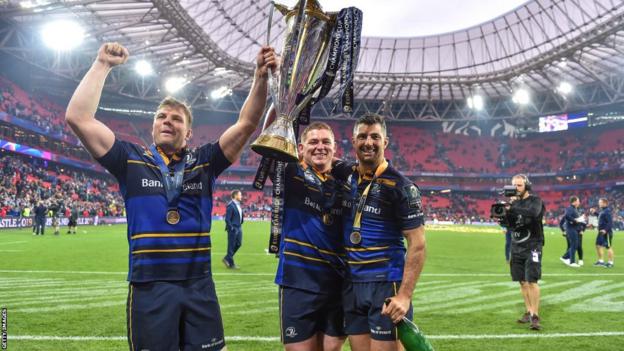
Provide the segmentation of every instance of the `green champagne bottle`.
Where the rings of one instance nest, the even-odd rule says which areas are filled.
[[[404,347],[406,351],[434,351],[434,349],[430,342],[426,339],[425,335],[421,332],[417,325],[405,317],[397,324],[398,337]]]

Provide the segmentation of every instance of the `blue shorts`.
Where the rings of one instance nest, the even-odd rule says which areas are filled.
[[[326,335],[337,337],[346,336],[344,329],[344,322],[341,297],[339,289],[335,294],[322,294],[284,286],[280,286],[279,291],[280,320],[281,336],[282,343],[286,344],[300,342],[308,339],[320,332]]]
[[[169,351],[220,350],[225,346],[224,335],[221,316],[213,282],[210,277],[182,281],[162,281],[142,283],[130,283],[127,307],[127,317],[128,339],[131,351],[147,350],[152,351]]]
[[[380,314],[386,299],[395,296],[399,289],[400,282],[364,282],[362,283],[347,283],[343,291],[343,300],[346,326],[345,329],[348,335],[370,334],[372,339],[383,341],[392,341],[397,340],[397,336],[396,327],[390,317]],[[413,308],[411,304],[406,317],[412,320],[413,312]]]
[[[600,246],[609,249],[611,246],[613,237],[613,233],[611,232],[612,233],[602,234],[598,234],[596,238],[596,246]]]

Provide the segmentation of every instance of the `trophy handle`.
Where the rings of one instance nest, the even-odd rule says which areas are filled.
[[[278,114],[280,110],[278,104],[278,90],[272,70],[268,68],[268,80],[269,92],[275,109]],[[275,7],[275,3],[271,0],[270,5],[268,23],[267,29],[266,42],[266,46],[270,46],[270,37],[272,25],[272,19]]]

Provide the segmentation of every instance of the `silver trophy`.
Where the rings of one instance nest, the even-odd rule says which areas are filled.
[[[329,43],[333,28],[336,22],[336,13],[324,13],[317,0],[299,1],[294,8],[290,9],[283,5],[275,4],[275,8],[279,10],[285,18],[287,25],[287,32],[282,53],[282,62],[276,83],[271,75],[269,79],[269,87],[277,117],[275,121],[261,133],[251,146],[252,150],[268,158],[286,162],[298,162],[297,139],[294,131],[293,124],[303,110],[310,105],[314,98],[318,98],[318,94],[322,85],[320,81],[326,70],[329,52]]]

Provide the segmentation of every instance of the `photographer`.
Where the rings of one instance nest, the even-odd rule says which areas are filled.
[[[516,195],[510,198],[510,202],[506,207],[506,213],[499,219],[501,223],[512,230],[511,239],[511,255],[510,268],[512,280],[520,282],[520,287],[527,311],[517,322],[521,323],[530,323],[530,329],[535,330],[541,329],[538,313],[539,308],[540,292],[538,281],[541,277],[542,246],[544,245],[544,239],[542,219],[545,212],[543,201],[538,196],[530,194],[531,184],[527,176],[519,173],[512,178],[512,183],[516,191]]]

